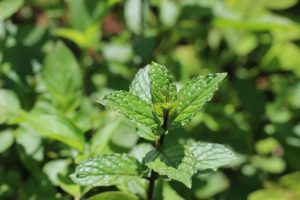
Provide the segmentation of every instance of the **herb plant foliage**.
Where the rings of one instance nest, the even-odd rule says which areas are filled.
[[[84,186],[123,186],[138,185],[146,189],[145,195],[139,193],[139,197],[126,194],[126,199],[145,199],[150,200],[154,199],[156,183],[158,179],[163,179],[179,181],[189,188],[192,188],[192,176],[195,174],[205,170],[215,170],[220,167],[230,163],[237,158],[234,153],[223,145],[204,142],[191,142],[184,145],[164,145],[169,143],[164,137],[168,134],[172,135],[172,130],[182,127],[190,122],[197,113],[199,113],[205,104],[212,99],[214,93],[218,88],[222,80],[226,77],[226,73],[217,73],[200,76],[190,81],[177,92],[177,87],[175,84],[174,78],[165,67],[159,64],[153,62],[137,73],[130,87],[130,91],[117,91],[106,95],[99,100],[100,103],[122,114],[131,120],[137,127],[139,136],[150,142],[155,144],[154,148],[146,153],[142,162],[130,155],[117,153],[97,156],[84,161],[77,166],[75,171],[71,176],[72,180],[78,184]],[[104,195],[112,196],[121,195],[113,192]]]

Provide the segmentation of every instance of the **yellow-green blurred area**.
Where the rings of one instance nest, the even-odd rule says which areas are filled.
[[[114,152],[138,154],[149,147],[136,133],[135,127],[124,117],[105,108],[95,101],[112,90],[126,90],[137,71],[152,61],[165,65],[174,75],[179,86],[198,75],[213,72],[228,72],[227,77],[214,97],[188,126],[170,133],[173,139],[179,141],[197,140],[225,144],[238,154],[238,161],[216,172],[200,173],[193,177],[193,188],[189,189],[179,182],[167,181],[160,183],[161,200],[300,200],[300,14],[300,2],[295,0],[26,0],[0,0],[0,200],[23,200],[84,199],[102,192],[118,190],[128,192],[133,190],[125,187],[79,187],[68,178],[78,162],[95,155]]]

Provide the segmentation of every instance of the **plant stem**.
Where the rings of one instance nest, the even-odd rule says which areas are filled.
[[[163,115],[163,123],[162,127],[165,132],[164,134],[162,134],[156,142],[155,148],[158,150],[162,147],[164,140],[165,136],[166,131],[167,133],[168,126],[169,110],[164,110]],[[158,178],[158,174],[152,170],[150,171],[149,184],[149,185],[147,193],[147,200],[152,200],[154,192],[155,184],[156,179]]]

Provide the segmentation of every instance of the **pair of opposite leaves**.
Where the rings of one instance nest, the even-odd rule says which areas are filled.
[[[174,83],[174,77],[169,73],[165,67],[154,62],[140,70],[135,77],[130,87],[130,92],[122,91],[117,91],[104,96],[99,102],[124,115],[133,121],[137,126],[139,135],[147,140],[154,141],[162,134],[166,134],[166,130],[162,130],[163,117],[165,110],[169,114],[168,129],[172,129],[186,124],[201,110],[205,103],[211,99],[219,84],[225,77],[227,73],[219,73],[200,76],[192,80],[178,92]],[[228,164],[236,158],[234,153],[222,145],[203,142],[199,142],[188,145],[176,146],[161,150],[154,149],[146,154],[143,161],[149,169],[153,170],[159,174],[184,183],[187,187],[191,188],[191,177],[199,170],[213,169],[214,170],[221,166]],[[75,172],[71,177],[77,183],[81,185],[107,186],[112,185],[121,185],[125,183],[138,183],[145,184],[146,179],[141,178],[142,174],[142,165],[134,158],[126,154],[112,154],[108,155],[101,155],[83,162],[78,165]]]

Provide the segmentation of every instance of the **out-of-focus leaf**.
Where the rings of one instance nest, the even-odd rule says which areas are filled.
[[[170,27],[176,24],[180,11],[180,7],[175,1],[167,0],[163,0],[162,2],[161,0],[160,11],[160,19],[164,25],[164,26],[169,27]]]
[[[125,154],[112,154],[108,155],[100,155],[96,157],[87,160],[79,164],[76,168],[75,172],[71,176],[72,180],[77,184],[86,186],[90,185],[95,186],[108,186],[115,185],[124,184],[131,181],[135,179],[140,179],[139,177],[141,174],[141,167],[137,160]]]
[[[0,89],[0,123],[2,123],[12,118],[14,118],[15,114],[17,114],[17,113],[20,108],[20,103],[17,96],[11,91],[9,90],[4,89]]]
[[[282,158],[278,157],[269,157],[253,156],[250,160],[252,165],[264,171],[265,171],[276,174],[284,171],[286,167],[286,163],[285,162]]]
[[[57,179],[59,187],[63,190],[75,197],[79,199],[81,196],[83,192],[83,190],[81,186],[74,183],[69,177],[58,175],[58,179]]]
[[[177,194],[175,190],[172,188],[168,182],[163,182],[163,199],[166,200],[184,200],[184,198],[183,198]]]
[[[118,91],[104,96],[99,102],[110,107],[112,109],[124,115],[135,122],[138,123],[145,125],[151,128],[155,134],[157,130],[160,129],[160,124],[159,120],[153,113],[150,106],[144,101],[140,99],[132,94],[128,92],[122,91]]]
[[[127,193],[121,192],[106,192],[96,195],[93,196],[87,199],[88,200],[137,200],[139,199],[135,196]]]
[[[271,0],[273,1],[264,0],[264,2],[265,6],[271,9],[279,9],[277,10],[285,9],[289,8],[297,4],[298,2],[298,0],[283,0],[285,1],[279,0]]]
[[[108,124],[106,124],[108,125],[102,128],[104,129],[99,129],[93,136],[91,140],[91,152],[94,154],[99,154],[103,152],[108,144],[109,140],[110,140],[112,135],[116,130],[119,126],[121,122],[121,119],[118,119],[114,121]]]
[[[59,159],[55,160],[52,160],[46,163],[43,168],[43,172],[46,173],[46,174],[53,185],[58,185],[59,181],[58,179],[58,175],[61,173],[65,173],[67,169],[68,164],[69,164],[67,160]]]
[[[196,171],[195,164],[195,159],[191,151],[187,147],[183,146],[176,146],[160,151],[155,149],[151,151],[146,155],[145,160],[146,165],[151,169],[158,173],[158,174],[167,176],[172,179],[179,181],[186,185],[190,189],[192,185],[192,181],[191,179],[193,175]]]
[[[200,199],[207,199],[227,189],[228,188],[230,183],[227,177],[220,172],[214,172],[216,173],[200,174],[197,178],[197,180],[200,180],[204,182],[203,185],[197,186],[195,192],[195,196]],[[196,184],[198,183],[195,180]]]
[[[27,114],[23,114],[25,115],[26,123],[32,127],[36,132],[37,133],[48,138],[54,139],[64,143],[72,147],[81,151],[83,151],[85,147],[84,134],[70,121],[66,118],[52,115],[43,115]]]
[[[208,169],[217,170],[218,168],[231,163],[238,158],[236,156],[231,150],[220,144],[209,143],[203,142],[198,142],[190,145],[189,147],[192,153],[194,154],[196,162],[196,168],[203,171]]]
[[[71,52],[62,42],[58,42],[55,47],[50,54],[46,57],[42,74],[43,81],[45,84],[48,90],[52,95],[53,99],[55,99],[58,103],[64,107],[69,107],[72,102],[76,100],[82,86],[82,74],[78,63],[75,58]]]
[[[7,150],[12,145],[14,141],[14,136],[12,130],[5,130],[1,132],[0,133],[0,154]]]
[[[267,155],[277,150],[281,149],[281,146],[279,142],[275,139],[270,137],[271,138],[265,138],[267,139],[260,140],[256,142],[255,147],[258,153],[262,155]]]
[[[143,198],[147,197],[146,196],[146,193],[149,181],[145,179],[133,179],[121,185],[117,185],[118,189],[120,189],[122,191],[137,195]]]
[[[171,124],[171,126],[179,126],[179,125],[183,126],[189,122],[196,114],[200,112],[200,111],[207,101],[211,100],[215,91],[217,90],[220,83],[226,76],[226,73],[217,73],[215,74],[211,74],[204,76],[200,76],[187,83],[186,87],[185,85],[179,92],[178,97],[179,106],[178,104],[177,111],[178,115],[176,116],[174,120]]]
[[[22,147],[25,154],[38,161],[42,161],[44,157],[44,148],[42,145],[41,137],[38,134],[35,130],[28,125],[22,124],[22,126],[17,129],[16,134],[16,143],[20,145]]]
[[[136,133],[136,126],[129,120],[125,118],[123,118],[118,128],[114,133],[111,138],[111,142],[116,145],[120,147],[129,149],[133,148],[136,144],[139,138],[137,134]]]
[[[142,0],[129,0],[127,1],[126,1],[124,9],[125,9],[124,12],[126,23],[129,29],[133,32],[137,34],[139,34],[142,30],[142,24],[143,16],[141,15],[144,15],[143,8]]]
[[[111,44],[105,44],[102,49],[103,55],[106,60],[116,62],[123,63],[127,62],[131,59],[132,55],[132,50],[130,46],[131,45]]]
[[[24,1],[25,0],[1,0],[0,3],[0,20],[3,20],[9,17],[15,13],[23,5]]]
[[[137,96],[141,99],[145,101],[149,104],[151,104],[150,84],[149,76],[150,66],[151,65],[148,65],[138,71],[133,80],[130,86],[130,92]]]
[[[130,151],[130,153],[129,154],[134,157],[135,157],[141,164],[143,160],[147,153],[154,149],[154,147],[150,144],[146,143],[142,143],[137,145]]]

